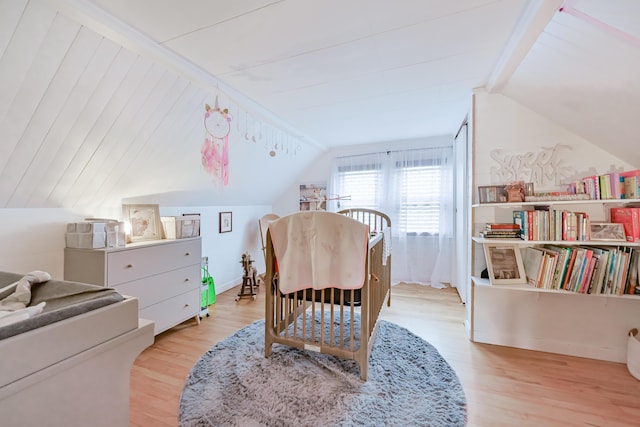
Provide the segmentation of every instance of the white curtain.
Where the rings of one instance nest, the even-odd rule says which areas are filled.
[[[392,223],[392,283],[405,282],[417,283],[439,287],[451,281],[453,213],[452,146],[442,147],[376,153],[336,158],[330,182],[328,209],[334,211],[350,207],[361,207],[377,209],[390,215]]]

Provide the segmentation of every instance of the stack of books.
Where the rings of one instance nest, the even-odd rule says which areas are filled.
[[[521,229],[519,224],[511,223],[487,223],[484,231],[480,232],[480,236],[484,238],[511,239],[521,239]]]

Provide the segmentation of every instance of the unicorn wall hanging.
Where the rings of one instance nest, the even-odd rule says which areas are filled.
[[[228,152],[228,138],[231,127],[230,124],[232,118],[227,109],[220,109],[218,101],[218,97],[216,96],[214,108],[205,103],[204,127],[205,129],[205,139],[201,149],[202,161],[202,165],[207,173],[217,180],[222,181],[223,185],[227,186],[229,178],[228,163],[229,165]]]

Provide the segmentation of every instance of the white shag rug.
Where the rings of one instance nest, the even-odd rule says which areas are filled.
[[[359,367],[355,362],[317,353],[274,344],[272,356],[264,357],[264,321],[258,321],[244,328],[217,344],[204,354],[191,370],[180,399],[179,420],[180,427],[203,426],[417,426],[445,427],[464,426],[466,422],[466,402],[464,393],[456,374],[434,347],[408,330],[392,323],[380,319],[378,332],[370,358],[368,381],[362,381],[359,376]]]

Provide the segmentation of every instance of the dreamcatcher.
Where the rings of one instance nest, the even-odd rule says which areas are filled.
[[[231,128],[230,123],[232,118],[227,109],[221,110],[216,96],[214,108],[207,104],[205,106],[204,126],[205,130],[205,139],[201,151],[203,168],[213,177],[222,181],[223,185],[227,185],[229,177],[228,166],[228,136]]]

